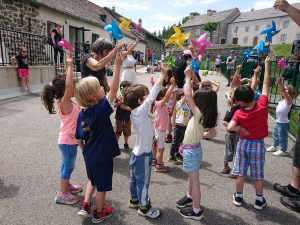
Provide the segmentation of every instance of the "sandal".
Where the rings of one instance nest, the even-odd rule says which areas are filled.
[[[158,163],[155,167],[155,172],[160,172],[165,173],[170,171],[170,168],[168,166],[164,166],[163,164],[158,165]]]

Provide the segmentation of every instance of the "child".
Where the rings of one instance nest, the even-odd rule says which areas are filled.
[[[171,143],[172,141],[172,124],[174,124],[173,117],[175,121],[175,117],[174,110],[176,103],[175,105],[175,100],[178,90],[178,89],[175,82],[175,84],[173,90],[170,96],[168,101],[166,103],[169,114],[169,123],[167,133],[165,140],[166,143]],[[169,69],[166,76],[165,77],[163,84],[164,87],[169,88],[171,85],[171,80],[174,76],[174,71],[171,69]],[[175,81],[176,83],[176,80]]]
[[[288,116],[292,106],[292,102],[296,95],[296,89],[292,86],[291,85],[285,86],[282,84],[282,79],[280,76],[277,81],[281,91],[282,100],[278,102],[278,104],[276,108],[276,122],[273,133],[273,145],[272,145],[268,148],[267,149],[268,152],[274,152],[273,155],[276,156],[285,156],[286,154],[287,149],[288,145],[288,132],[290,124]],[[277,146],[279,146],[279,150],[277,150]]]
[[[206,57],[206,61],[205,68],[208,75],[208,72],[210,68],[210,57],[208,54]]]
[[[163,159],[163,155],[165,147],[165,143],[166,131],[168,128],[170,120],[169,114],[166,103],[168,102],[171,95],[173,91],[175,83],[175,79],[173,76],[170,80],[170,85],[168,89],[163,87],[157,95],[155,103],[153,103],[151,111],[153,113],[154,111],[155,119],[155,135],[157,146],[157,148],[153,148],[153,158],[152,165],[155,165],[155,172],[167,172],[171,170],[168,166],[164,166],[162,159]],[[157,153],[157,149],[158,147],[158,152]]]
[[[215,70],[218,75],[218,72],[221,76],[220,69],[220,65],[222,61],[221,62],[220,55],[218,55],[215,61],[215,65],[214,70],[212,73],[213,75]]]
[[[22,83],[23,93],[26,94],[31,94],[32,92],[30,88],[30,84],[29,79],[30,73],[28,65],[27,49],[25,47],[21,47],[17,56],[12,57],[11,60],[13,67],[17,70],[18,76],[22,79]],[[16,59],[18,63],[18,65],[16,65],[16,64]]]
[[[234,75],[234,76],[231,77],[230,89],[229,87],[229,89],[234,91],[236,88],[240,86],[243,81],[241,79],[239,75],[241,69],[241,65],[239,65],[236,67],[236,71]]]
[[[72,69],[73,67],[73,54],[70,54],[66,61],[67,65],[66,76],[58,76],[53,79],[52,83],[45,86],[41,95],[41,98],[45,107],[49,111],[50,115],[55,113],[54,108],[54,98],[58,100],[57,103],[59,114],[61,121],[61,126],[58,141],[58,146],[62,153],[62,161],[60,179],[60,189],[55,198],[55,202],[61,204],[72,204],[76,203],[80,199],[76,196],[72,195],[82,191],[82,187],[77,185],[70,184],[70,178],[74,168],[77,154],[77,143],[75,139],[75,132],[78,115],[80,111],[80,107],[70,99],[74,96],[74,85]]]
[[[189,107],[186,102],[185,95],[184,97],[184,92],[180,91],[177,95],[176,112],[176,122],[174,128],[174,137],[171,146],[170,151],[170,155],[168,159],[168,161],[175,165],[179,165],[179,161],[183,161],[183,157],[182,156],[178,151],[179,147],[183,140],[186,127],[191,115],[191,112]]]
[[[210,81],[209,80],[207,81],[200,82],[199,89],[203,89],[208,88],[213,90],[213,86],[214,86],[216,87],[214,91],[217,93],[220,87],[220,84],[216,83],[218,82]]]
[[[105,205],[106,192],[112,190],[113,158],[120,155],[120,150],[115,136],[113,127],[109,118],[113,111],[113,100],[116,96],[119,84],[120,67],[122,63],[120,52],[121,45],[117,45],[111,53],[111,57],[116,56],[114,63],[114,73],[111,80],[110,90],[106,98],[103,88],[101,87],[97,78],[91,76],[81,79],[76,86],[75,91],[75,96],[78,104],[85,108],[80,113],[78,118],[76,132],[75,136],[81,149],[83,150],[83,154],[86,166],[87,174],[89,181],[87,185],[85,199],[78,214],[86,217],[89,213],[91,208],[90,201],[95,188],[97,188],[96,201],[96,208],[93,213],[92,223],[99,223],[113,215],[114,207]]]
[[[153,127],[148,113],[159,92],[164,79],[167,74],[168,64],[164,63],[162,66],[161,73],[159,77],[150,92],[146,86],[140,84],[134,85],[125,90],[124,100],[126,105],[127,105],[132,109],[131,116],[131,121],[137,134],[136,143],[131,155],[130,164],[132,170],[132,174],[130,180],[130,193],[131,197],[127,205],[131,208],[138,208],[138,215],[145,216],[152,218],[158,218],[162,212],[152,207],[148,196],[148,192],[150,180],[152,163],[152,154],[153,132]]]
[[[210,89],[204,89],[196,91],[192,97],[191,83],[186,81],[184,88],[184,92],[187,104],[188,104],[194,116],[189,120],[183,142],[183,168],[188,174],[188,189],[187,194],[183,198],[176,202],[176,206],[180,208],[180,213],[183,217],[196,220],[202,220],[202,211],[200,207],[200,202],[201,194],[200,189],[199,172],[202,155],[201,141],[203,137],[208,138],[214,137],[216,134],[215,128],[218,116],[217,101],[217,93]],[[192,69],[188,66],[184,72],[187,80],[190,80],[192,75]],[[191,204],[194,207],[183,208]],[[208,132],[204,132],[207,128]]]
[[[131,85],[131,82],[127,81],[122,81],[120,84],[121,96],[115,99],[114,104],[114,108],[117,108],[115,117],[116,121],[115,126],[115,132],[117,140],[118,142],[123,131],[124,139],[124,150],[128,151],[129,150],[128,139],[131,134],[131,123],[130,119],[131,109],[127,106],[124,105],[123,100],[124,92],[125,88],[126,88]]]
[[[231,168],[228,164],[228,162],[232,162],[233,161],[233,157],[236,151],[237,144],[239,139],[239,135],[237,132],[233,131],[227,131],[226,135],[225,136],[225,144],[224,161],[224,165],[221,171],[221,173],[225,174],[229,173],[229,177],[234,179],[237,177],[236,176],[230,173],[231,169]],[[227,127],[232,118],[234,114],[240,107],[234,96],[234,92],[230,91],[226,92],[227,97],[228,111],[227,111],[223,120],[223,124],[226,128]]]
[[[235,131],[240,133],[239,140],[236,151],[236,155],[232,174],[237,176],[236,179],[236,191],[233,196],[233,204],[240,207],[242,205],[244,180],[249,166],[250,166],[251,176],[253,178],[256,192],[256,197],[254,207],[257,210],[262,210],[267,204],[265,199],[263,196],[265,151],[265,147],[263,139],[268,136],[268,96],[270,76],[270,59],[268,56],[265,61],[265,71],[262,92],[262,94],[257,103],[254,102],[254,93],[252,88],[248,85],[242,85],[235,90],[234,96],[241,106],[241,109],[237,110],[227,127],[227,131]],[[255,70],[255,74],[259,74],[262,68],[258,66]]]
[[[151,73],[149,72],[154,73],[153,70],[153,68],[150,61],[148,61],[148,64],[146,68],[146,73]]]

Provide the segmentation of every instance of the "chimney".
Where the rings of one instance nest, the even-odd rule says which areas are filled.
[[[193,13],[190,13],[189,18],[189,19],[193,19],[194,17]]]
[[[100,20],[104,22],[105,24],[106,22],[106,15],[102,14],[101,16],[100,14]]]
[[[142,20],[141,17],[138,21],[141,27],[142,27]]]
[[[207,11],[207,16],[211,16],[213,14],[213,10],[209,9]]]

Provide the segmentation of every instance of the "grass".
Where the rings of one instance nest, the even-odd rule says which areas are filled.
[[[275,50],[276,55],[281,56],[290,56],[290,52],[292,45],[293,44],[279,44],[275,45],[272,45],[274,52]]]
[[[293,108],[295,109],[292,109],[290,116],[290,127],[289,132],[292,136],[296,137],[298,129],[298,116],[297,114],[299,109]],[[268,110],[270,115],[275,119],[276,119],[276,109],[274,108],[270,108],[270,106]]]

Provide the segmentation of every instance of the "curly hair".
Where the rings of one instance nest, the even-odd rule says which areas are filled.
[[[124,102],[126,106],[128,106],[133,110],[139,106],[140,105],[138,101],[139,100],[143,101],[144,99],[145,94],[149,94],[149,89],[144,85],[140,84],[136,84],[130,86],[124,90]]]
[[[199,123],[203,125],[206,128],[212,128],[216,126],[217,124],[218,117],[217,96],[216,92],[208,88],[204,89],[202,89],[195,92],[193,98],[196,105],[202,113],[202,117],[200,119]]]
[[[289,94],[293,101],[295,99],[297,92],[294,86],[290,85],[288,85],[284,87],[287,87],[288,91]]]
[[[60,100],[64,95],[65,87],[66,76],[64,75],[60,75],[56,77],[55,77],[51,83],[44,86],[43,93],[42,91],[41,97],[42,103],[49,112],[49,114],[55,114],[56,112],[54,109],[54,99]]]

